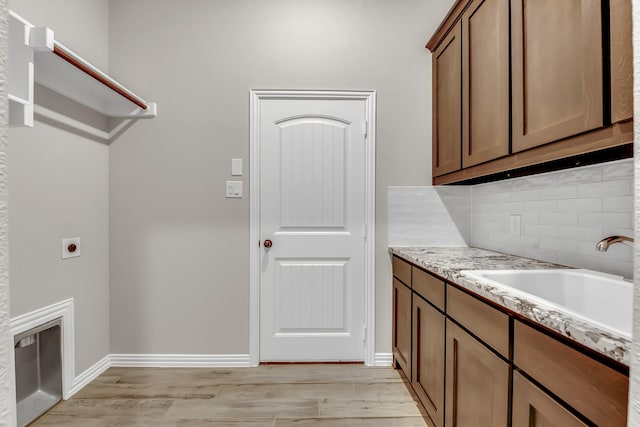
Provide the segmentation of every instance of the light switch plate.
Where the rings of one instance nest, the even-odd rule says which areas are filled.
[[[226,198],[242,198],[243,188],[242,181],[226,181]]]
[[[77,238],[68,238],[62,239],[62,259],[70,258],[75,257],[79,257],[81,253],[80,238],[76,237]]]
[[[231,175],[234,176],[242,176],[243,171],[242,170],[242,159],[232,159],[231,162]]]

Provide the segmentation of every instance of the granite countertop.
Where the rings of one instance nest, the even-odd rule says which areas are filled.
[[[390,247],[389,252],[493,302],[606,356],[629,367],[631,343],[628,339],[568,313],[558,311],[555,307],[542,305],[536,300],[529,300],[517,293],[513,293],[461,274],[461,270],[522,269],[556,269],[569,267],[556,264],[470,247]]]

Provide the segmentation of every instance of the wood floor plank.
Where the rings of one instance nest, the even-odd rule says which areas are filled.
[[[263,399],[259,400],[249,399],[231,399],[227,400],[217,399],[199,400],[177,400],[166,414],[165,418],[177,420],[183,419],[204,419],[209,420],[218,418],[242,420],[256,418],[289,418],[318,417],[318,399]]]
[[[221,386],[220,390],[216,397],[220,399],[321,399],[327,396],[333,396],[336,398],[354,399],[356,397],[353,383],[349,382],[341,382],[339,383],[322,383],[318,384],[300,383],[289,384],[285,383],[275,384],[255,384],[225,385]]]
[[[327,398],[319,402],[320,417],[339,418],[354,418],[367,417],[371,418],[392,417],[415,417],[421,415],[416,402],[401,399],[395,400],[348,400]]]
[[[126,399],[207,399],[215,397],[220,389],[220,385],[205,385],[163,384],[115,384],[107,383],[105,384],[89,386],[77,393],[77,397],[84,399],[106,399],[116,397]]]
[[[426,427],[425,420],[421,417],[395,417],[391,418],[318,418],[296,419],[277,419],[275,425],[277,427],[342,427],[346,426],[369,427]]]
[[[409,393],[397,372],[390,368],[373,368],[360,365],[333,365],[270,365],[248,368],[209,369],[203,368],[111,368],[68,401],[60,403],[37,421],[34,426],[106,427],[137,426],[161,427],[170,426],[193,427],[197,426],[248,427],[338,426],[385,427],[423,427],[427,425],[420,415],[416,402]]]

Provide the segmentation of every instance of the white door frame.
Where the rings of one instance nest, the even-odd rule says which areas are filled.
[[[365,269],[364,273],[365,291],[364,311],[365,321],[365,365],[374,366],[375,339],[375,147],[376,91],[320,91],[298,90],[259,90],[251,89],[250,94],[250,155],[249,159],[250,189],[250,228],[249,249],[250,255],[249,322],[249,359],[251,367],[260,364],[260,261],[261,249],[260,244],[260,130],[261,100],[284,99],[298,100],[302,99],[319,100],[365,100],[366,127],[365,170]]]

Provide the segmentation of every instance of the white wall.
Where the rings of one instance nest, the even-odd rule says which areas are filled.
[[[138,122],[111,145],[111,246],[112,350],[117,353],[198,353],[211,354],[248,353],[248,176],[242,177],[246,191],[244,200],[225,200],[224,179],[230,179],[230,158],[248,159],[249,89],[374,89],[378,92],[377,203],[377,293],[376,352],[390,352],[390,262],[387,250],[386,188],[390,185],[428,184],[430,180],[430,136],[431,96],[430,57],[424,45],[452,2],[365,0],[233,0],[111,0],[110,69],[114,77],[127,82],[149,100],[158,102],[159,116],[151,121]]]
[[[69,127],[38,114],[33,128],[11,128],[9,134],[9,189],[11,296],[11,317],[72,297],[75,301],[76,374],[80,374],[109,353],[109,323],[108,146],[93,140]],[[57,39],[96,65],[105,67],[108,62],[108,0],[11,0],[10,8],[36,26],[47,26],[53,29]],[[36,104],[54,110],[58,113],[102,127],[107,126],[105,119],[41,87],[36,87]],[[61,239],[65,237],[80,237],[82,256],[61,261]]]

